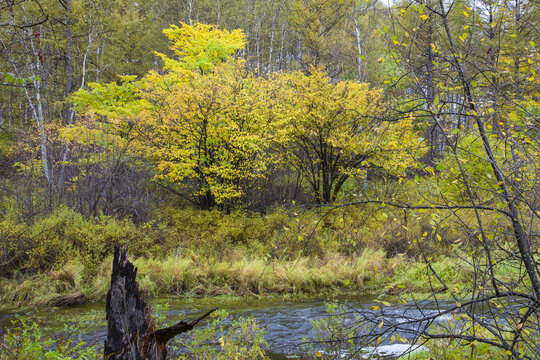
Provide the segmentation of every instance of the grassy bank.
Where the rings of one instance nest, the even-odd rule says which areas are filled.
[[[426,293],[430,291],[426,265],[401,256],[388,259],[382,250],[365,249],[358,257],[350,258],[335,254],[327,254],[324,258],[302,257],[293,261],[283,261],[248,256],[238,253],[228,259],[219,259],[191,252],[178,257],[154,258],[137,258],[134,262],[138,269],[138,277],[141,290],[149,297],[164,295],[199,296],[233,295],[237,296],[278,295],[329,295],[350,294],[397,295],[404,292]],[[86,301],[99,301],[104,300],[109,284],[111,264],[111,257],[107,258],[95,268],[89,269],[78,260],[70,261],[57,270],[52,270],[30,275],[17,274],[11,278],[0,279],[0,301],[6,306],[37,305],[51,305],[64,295],[83,294]],[[461,287],[468,274],[459,271],[457,266],[446,259],[432,263],[441,272],[448,283],[454,287]]]
[[[162,209],[154,221],[139,224],[104,216],[88,219],[71,210],[64,208],[28,224],[8,216],[1,220],[0,232],[3,248],[0,282],[0,299],[4,306],[39,305],[54,305],[60,297],[70,295],[78,301],[102,301],[108,290],[111,265],[111,251],[114,245],[126,245],[139,270],[138,277],[141,289],[149,296],[168,295],[206,296],[225,295],[262,295],[266,294],[293,295],[369,293],[376,295],[398,295],[404,293],[431,293],[431,284],[424,258],[418,254],[418,247],[431,257],[431,264],[450,288],[466,290],[469,274],[465,263],[456,257],[456,249],[445,244],[455,244],[454,229],[437,227],[434,215],[428,212],[418,214],[413,221],[401,218],[389,211],[378,212],[366,207],[326,214],[324,210],[278,209],[264,215],[239,212],[228,215],[217,212],[170,209]],[[434,288],[443,288],[435,280]]]

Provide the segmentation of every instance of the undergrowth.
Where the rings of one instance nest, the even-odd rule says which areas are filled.
[[[113,245],[125,245],[139,270],[138,280],[143,291],[150,296],[163,294],[186,295],[209,295],[308,294],[365,292],[398,295],[404,291],[426,293],[432,290],[423,256],[432,256],[431,264],[449,285],[463,287],[469,274],[456,257],[456,242],[459,246],[459,231],[443,223],[442,216],[425,210],[405,217],[398,212],[365,206],[328,213],[325,209],[277,208],[266,214],[238,211],[228,214],[215,211],[163,208],[152,221],[137,224],[127,219],[119,220],[107,215],[89,219],[65,207],[27,223],[13,213],[5,214],[0,220],[0,298],[5,306],[14,306],[35,304],[44,305],[63,295],[82,293],[86,300],[104,300],[109,284]],[[435,288],[443,288],[436,281]]]

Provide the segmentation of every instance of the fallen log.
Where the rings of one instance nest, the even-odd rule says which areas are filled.
[[[80,305],[84,303],[86,300],[84,294],[81,292],[77,292],[69,294],[58,296],[54,298],[49,301],[49,306],[55,307],[74,306]]]
[[[136,279],[137,268],[129,261],[124,247],[115,247],[110,289],[107,295],[106,306],[106,317],[108,322],[107,333],[104,349],[104,358],[111,360],[166,360],[167,352],[166,345],[169,340],[181,333],[189,331],[199,322],[208,316],[216,309],[212,309],[200,317],[189,322],[181,321],[170,327],[159,330],[155,330],[156,324],[151,314],[152,309],[139,291]]]

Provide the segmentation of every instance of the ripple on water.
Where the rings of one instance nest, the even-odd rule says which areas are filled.
[[[266,334],[265,338],[269,346],[269,355],[273,360],[298,358],[301,351],[300,344],[307,338],[314,338],[311,321],[320,319],[326,315],[326,304],[324,300],[288,301],[272,299],[248,300],[192,299],[167,298],[154,301],[155,308],[163,308],[168,322],[175,322],[187,316],[188,317],[212,307],[217,307],[227,310],[232,318],[252,316],[256,318],[260,326],[266,329]],[[70,317],[73,322],[75,317],[80,318],[93,313],[96,321],[88,323],[84,335],[84,340],[88,343],[102,343],[106,335],[106,324],[104,320],[104,304],[88,304],[74,308],[50,309],[36,309],[35,314],[38,320],[57,326],[63,325],[58,321],[69,322]],[[407,344],[383,344],[375,348],[366,348],[366,355],[379,358],[395,358],[406,352],[420,349]],[[385,309],[387,315],[395,319],[404,317],[408,318],[421,315],[413,312],[410,308],[397,305]],[[350,298],[346,300],[348,305],[360,311],[367,311],[375,304],[371,298]],[[0,312],[0,329],[5,327],[14,317],[17,311]],[[438,311],[433,309],[425,311]]]

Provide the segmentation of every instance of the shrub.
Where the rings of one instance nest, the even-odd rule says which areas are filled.
[[[182,345],[177,344],[173,346],[173,351],[179,353],[178,359],[183,360],[226,360],[230,359],[241,360],[267,360],[264,350],[267,345],[264,339],[264,330],[260,328],[254,318],[240,318],[236,320],[227,319],[227,311],[220,310],[213,316],[213,320],[205,328],[200,328],[188,334],[188,339],[182,342]]]
[[[89,346],[81,340],[80,336],[75,339],[73,334],[80,332],[75,328],[66,327],[63,331],[47,334],[38,323],[32,322],[22,318],[18,318],[18,321],[12,327],[7,329],[0,339],[0,360],[32,360],[53,359],[57,360],[80,359],[82,360],[101,359],[102,355],[97,346]]]

